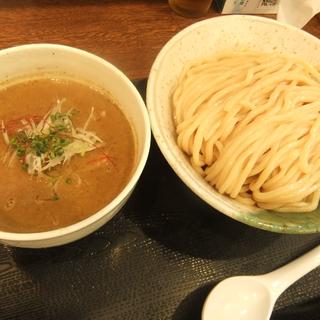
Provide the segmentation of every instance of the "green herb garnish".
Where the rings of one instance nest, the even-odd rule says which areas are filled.
[[[53,201],[58,201],[60,199],[58,195],[55,193],[52,198]]]
[[[11,139],[10,144],[16,151],[19,158],[25,157],[26,153],[30,152],[38,157],[48,154],[51,159],[62,156],[65,153],[63,148],[70,144],[72,140],[61,135],[61,134],[70,132],[65,125],[64,128],[60,123],[56,126],[54,122],[52,127],[49,134],[35,135],[28,138],[24,132],[19,132],[16,136]]]
[[[14,150],[15,148],[18,157],[21,158],[25,156],[26,152],[27,145],[29,140],[25,132],[21,131],[22,132],[18,132],[10,141],[10,145],[11,145]]]
[[[70,178],[66,178],[65,181],[66,184],[72,184],[72,179]]]
[[[19,131],[10,141],[10,144],[14,150],[15,149],[18,157],[23,158],[27,153],[31,153],[36,156],[39,157],[47,155],[51,160],[57,157],[61,157],[64,153],[64,148],[73,141],[69,138],[66,137],[62,134],[67,134],[71,131],[70,124],[71,119],[69,115],[60,112],[56,112],[50,116],[51,121],[49,131],[48,133],[37,134],[27,135],[27,132],[23,131]]]
[[[98,143],[103,141],[92,132],[85,130],[93,116],[94,108],[92,108],[88,118],[83,128],[74,127],[72,120],[73,115],[79,114],[77,110],[70,110],[65,113],[61,111],[61,107],[63,100],[58,100],[56,106],[52,109],[50,113],[43,118],[35,117],[27,117],[21,120],[21,127],[16,131],[14,135],[10,137],[6,137],[7,142],[21,162],[22,168],[30,174],[39,174],[48,170],[60,164],[64,164],[75,155],[83,155],[87,152],[97,148]],[[3,131],[6,127],[2,121]]]

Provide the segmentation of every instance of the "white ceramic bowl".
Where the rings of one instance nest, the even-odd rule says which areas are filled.
[[[115,199],[100,211],[81,221],[69,226],[51,231],[35,233],[12,233],[0,231],[0,241],[13,246],[35,248],[50,247],[69,243],[85,236],[99,228],[115,215],[125,203],[133,190],[141,174],[146,162],[150,145],[150,128],[148,114],[144,103],[139,93],[129,79],[119,70],[114,66],[103,59],[85,51],[70,47],[51,44],[31,44],[0,50],[0,64],[1,68],[0,81],[37,72],[64,72],[69,75],[85,80],[109,91],[127,117],[135,132],[137,144],[137,161],[131,178],[125,187]]]
[[[320,214],[316,212],[306,214],[263,212],[254,212],[248,207],[220,194],[207,183],[194,171],[186,157],[177,145],[170,100],[173,88],[182,69],[186,62],[193,59],[210,56],[216,52],[228,49],[244,48],[259,51],[297,54],[316,65],[320,65],[320,40],[306,32],[270,19],[260,17],[235,15],[233,16],[223,16],[201,21],[190,26],[178,33],[162,48],[155,61],[150,72],[147,89],[147,103],[153,134],[163,154],[176,173],[192,191],[214,208],[235,219],[253,226],[276,232],[295,233],[311,233],[320,231]]]

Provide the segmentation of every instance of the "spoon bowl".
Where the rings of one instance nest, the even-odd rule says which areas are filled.
[[[309,272],[320,265],[320,246],[318,246],[307,253],[286,265],[272,272],[258,276],[241,276],[228,278],[220,283],[211,291],[206,300],[202,312],[202,320],[229,320],[233,319],[242,320],[269,320],[275,303],[280,294],[287,289],[290,285]]]
[[[259,281],[259,277],[240,276],[226,279],[217,285],[210,293],[205,303],[203,311],[202,320],[213,320],[217,319],[222,320],[226,320],[235,319],[233,315],[238,315],[237,320],[265,320],[268,315],[270,316],[274,302],[270,292],[263,282]]]

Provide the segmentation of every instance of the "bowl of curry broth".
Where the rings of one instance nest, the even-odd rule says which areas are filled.
[[[144,168],[150,147],[150,127],[145,105],[139,93],[127,77],[110,63],[90,53],[71,47],[49,44],[32,44],[1,50],[0,55],[1,72],[0,79],[0,241],[13,246],[35,248],[57,246],[77,240],[91,233],[111,219],[124,205],[134,188]]]

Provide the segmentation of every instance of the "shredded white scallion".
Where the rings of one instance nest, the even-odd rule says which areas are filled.
[[[14,151],[11,156],[8,163],[8,167],[12,167],[14,161],[16,157],[16,151]]]
[[[94,107],[91,108],[90,113],[83,127],[74,127],[72,120],[73,108],[69,109],[67,113],[62,113],[62,106],[66,99],[58,99],[56,103],[45,115],[40,121],[36,123],[33,117],[20,119],[21,127],[18,129],[15,136],[12,137],[16,139],[12,146],[6,129],[4,121],[1,121],[1,129],[3,138],[7,145],[11,146],[2,159],[3,163],[8,162],[8,166],[12,165],[14,159],[20,155],[20,160],[27,171],[31,175],[40,175],[46,171],[54,167],[68,162],[73,156],[78,155],[82,156],[86,153],[102,146],[104,142],[95,133],[87,130],[91,120],[94,119]]]
[[[9,145],[10,141],[9,140],[8,134],[6,128],[4,124],[4,122],[2,119],[1,125],[1,129],[4,140],[7,145]]]
[[[100,147],[103,142],[94,132],[88,131],[86,129],[91,121],[94,117],[94,109],[93,106],[83,128],[75,128],[71,120],[71,116],[73,109],[71,109],[64,115],[68,116],[64,118],[64,125],[70,129],[70,131],[67,136],[72,142],[63,147],[63,153],[60,157],[46,158],[43,154],[39,162],[37,155],[36,157],[33,153],[32,157],[28,156],[24,159],[28,167],[28,172],[31,174],[39,174],[58,165],[67,163],[74,156],[78,154],[82,156],[86,153]],[[48,134],[52,125],[52,121],[51,116],[57,113],[61,113],[61,108],[65,99],[58,100],[56,106],[53,107],[38,124],[36,128],[32,126],[33,131],[31,134],[39,133],[44,134]]]
[[[8,148],[4,155],[2,159],[2,163],[5,164],[9,156],[10,156],[11,150]]]
[[[94,111],[94,107],[91,107],[91,111],[88,118],[85,123],[83,127],[83,130],[86,130],[90,122],[93,117]]]

